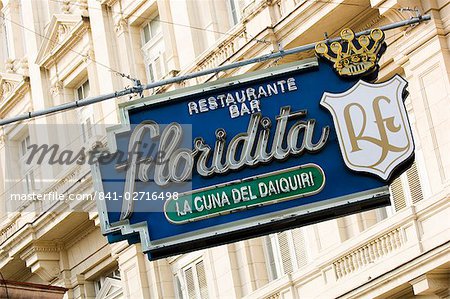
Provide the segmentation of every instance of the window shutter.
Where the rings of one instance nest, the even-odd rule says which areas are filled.
[[[272,245],[271,238],[268,236],[266,236],[265,239],[267,252],[268,264],[269,268],[269,272],[271,279],[277,279],[278,277],[278,275],[275,262],[274,249]]]
[[[153,69],[153,64],[152,62],[148,64],[148,73],[150,82],[154,82],[155,81],[155,77]]]
[[[392,201],[394,205],[395,211],[398,211],[406,207],[406,204],[405,197],[402,184],[401,179],[399,176],[398,178],[394,180],[390,187],[392,197]]]
[[[307,262],[307,257],[305,240],[303,231],[301,228],[297,228],[292,230],[292,235],[294,248],[297,261],[297,267],[300,268],[306,265],[308,261]]]
[[[277,234],[280,251],[281,259],[282,259],[283,273],[285,274],[292,273],[293,271],[292,263],[291,258],[289,246],[288,239],[286,231]]]
[[[86,120],[86,134],[88,139],[92,138],[93,134],[92,122],[90,117],[89,116]]]
[[[191,299],[195,299],[196,297],[195,285],[194,281],[193,272],[192,268],[189,268],[185,270],[186,286],[188,294],[188,298]]]
[[[423,199],[423,195],[419,176],[416,163],[414,162],[412,166],[407,170],[406,174],[409,187],[411,196],[411,200],[414,205],[416,203]]]
[[[198,278],[198,282],[200,291],[200,295],[202,299],[207,298],[208,298],[208,293],[206,277],[204,266],[204,262],[202,261],[201,261],[200,262],[196,264],[196,270]]]
[[[179,276],[177,275],[175,275],[176,291],[177,293],[176,298],[181,299],[183,298],[183,291]]]
[[[162,55],[159,55],[154,61],[156,77],[158,80],[162,78],[162,68],[161,63]]]

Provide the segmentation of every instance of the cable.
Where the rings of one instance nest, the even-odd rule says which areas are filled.
[[[126,78],[130,78],[130,77],[121,72],[118,71],[100,62],[99,62],[92,58],[79,52],[74,50],[70,47],[68,50],[84,58],[88,59],[94,63],[100,66],[104,67],[117,74],[121,76]],[[63,44],[59,42],[51,39],[42,34],[39,33],[27,27],[8,18],[7,18],[2,14],[1,13],[0,18],[1,18],[10,22],[15,25],[20,27],[28,31],[33,33],[37,36],[41,37],[58,45],[62,45]]]
[[[208,29],[190,25],[177,23],[163,20],[159,19],[160,20],[155,20],[156,22],[178,26],[194,29],[209,32],[216,33],[229,36],[238,38],[242,38],[242,37],[236,34],[229,33],[227,32],[223,32],[216,30]],[[70,4],[76,6],[80,7],[84,7],[97,10],[101,10],[103,9],[99,8],[81,4],[77,2],[78,3],[72,3]],[[255,40],[262,43],[270,44],[272,42],[262,39],[258,39],[250,34],[246,34],[253,40]],[[136,18],[141,19],[148,21],[151,21],[152,19],[140,16],[135,16]],[[123,13],[121,12],[116,12],[112,10],[111,11],[113,15],[123,15]],[[64,1],[58,0],[48,0],[50,1],[58,3],[64,4]],[[131,14],[126,16],[127,18],[132,17],[134,13]]]
[[[123,73],[116,70],[88,56],[69,48],[69,52],[70,51],[90,60],[98,65],[102,66],[119,75],[128,79],[133,80],[133,79]],[[199,30],[207,31],[235,37],[241,37],[235,34],[227,33],[218,31],[182,24],[166,21],[158,20],[158,22],[191,28]],[[16,22],[1,15],[0,17],[14,24],[43,38],[56,43],[56,44],[60,45],[62,44],[57,41],[52,40],[44,35],[37,32]],[[354,3],[344,3],[334,2],[331,0],[306,0],[320,3],[333,4],[339,4],[343,5],[364,7],[366,8],[370,7],[370,3],[368,6]],[[80,4],[81,3],[71,3],[71,5],[81,6],[93,9],[101,10],[101,8],[94,7]],[[266,43],[270,43],[269,41],[263,40],[258,39],[249,35],[252,39],[261,42]],[[65,2],[60,0],[49,0],[55,2],[65,4]],[[142,17],[137,15],[136,18],[140,18],[146,20],[151,20],[148,18]],[[123,13],[111,11],[112,13],[118,15]],[[126,16],[129,17],[133,15],[133,14]]]
[[[177,23],[164,20],[154,20],[157,22],[194,29],[203,31],[217,33],[234,37],[240,37],[240,36],[226,32],[223,32],[199,27],[190,25]],[[346,3],[336,2],[332,0],[304,0],[307,1],[328,4],[336,4],[343,5],[360,7],[369,8],[372,6],[370,5],[366,5],[354,3]],[[103,10],[100,8],[94,7],[76,2],[77,3],[70,3],[70,5],[92,9],[99,10]],[[250,38],[259,42],[266,43],[270,43],[270,41],[259,39],[249,34],[248,34]],[[62,4],[66,4],[66,2],[62,0],[48,0],[50,1]],[[152,19],[140,16],[135,16],[136,18],[145,20],[149,21]],[[122,12],[116,12],[112,10],[111,11],[113,15],[122,15]],[[389,9],[392,7],[380,6],[376,7],[381,8]],[[127,14],[127,18],[131,17],[135,13],[128,15]]]
[[[292,54],[296,51],[298,52],[306,50],[312,47],[314,47],[315,43],[311,44],[273,54],[271,55],[266,55],[245,61],[241,61],[217,68],[198,72],[182,76],[164,80],[158,82],[147,84],[143,89],[148,89],[167,84],[177,82],[211,73],[217,70],[226,70],[248,64],[258,62],[272,58],[276,58]],[[400,27],[430,19],[430,16],[425,16],[427,17],[415,18],[417,20],[408,20],[389,25],[383,26],[385,30],[387,30]],[[98,102],[102,100],[106,99],[104,95],[102,98],[97,97],[97,99],[93,98],[89,99],[86,104],[90,104]],[[12,187],[16,186],[19,182],[10,188],[3,193],[4,195],[12,189]],[[115,111],[112,112],[104,116],[101,120],[105,118]],[[76,139],[67,145],[67,146],[71,145]],[[365,34],[365,31],[357,34]],[[339,38],[334,39],[339,41]],[[78,138],[82,136],[80,135]]]

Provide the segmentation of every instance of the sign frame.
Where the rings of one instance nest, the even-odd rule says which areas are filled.
[[[229,223],[214,226],[214,230],[207,228],[162,239],[155,241],[151,240],[146,222],[130,224],[129,220],[123,220],[112,223],[108,216],[106,201],[98,199],[98,194],[104,192],[100,168],[97,160],[102,154],[97,152],[94,157],[94,162],[91,167],[101,230],[104,235],[109,235],[118,240],[125,239],[129,240],[139,238],[144,252],[149,254],[150,259],[158,259],[183,252],[187,252],[222,244],[245,239],[264,235],[288,229],[331,219],[388,205],[390,204],[390,194],[388,186],[382,187],[361,192],[286,209]],[[120,124],[107,128],[107,150],[112,153],[117,150],[116,135],[131,130],[129,111],[137,108],[150,107],[201,93],[265,78],[286,73],[317,68],[319,64],[316,58],[304,60],[242,75],[155,95],[146,100],[139,99],[119,105]]]

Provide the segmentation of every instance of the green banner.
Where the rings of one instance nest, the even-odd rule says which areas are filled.
[[[209,187],[182,194],[176,199],[171,199],[166,202],[164,208],[165,215],[170,222],[175,224],[179,224],[196,221],[207,218],[214,217],[246,209],[275,203],[281,201],[295,199],[316,194],[321,191],[325,183],[325,176],[323,170],[317,165],[311,163],[279,171],[270,173],[224,184]]]

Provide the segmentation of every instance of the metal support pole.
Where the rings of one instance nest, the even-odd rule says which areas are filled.
[[[40,116],[84,106],[129,94],[137,94],[141,95],[144,90],[150,89],[161,86],[184,81],[190,79],[231,69],[240,67],[251,64],[265,61],[270,59],[279,58],[289,55],[311,50],[315,48],[316,43],[313,43],[289,49],[285,49],[281,51],[265,55],[242,61],[232,63],[214,68],[179,76],[143,85],[136,83],[135,86],[112,93],[94,97],[89,97],[85,99],[79,100],[45,109],[16,116],[11,118],[0,120],[0,126],[13,123],[19,121],[29,119]],[[406,20],[382,26],[378,29],[385,31],[401,27],[420,23],[431,19],[431,15],[425,15],[416,17]],[[371,30],[366,30],[355,34],[357,37],[365,34],[369,34]],[[326,40],[330,43],[337,41],[341,41],[340,37]]]

